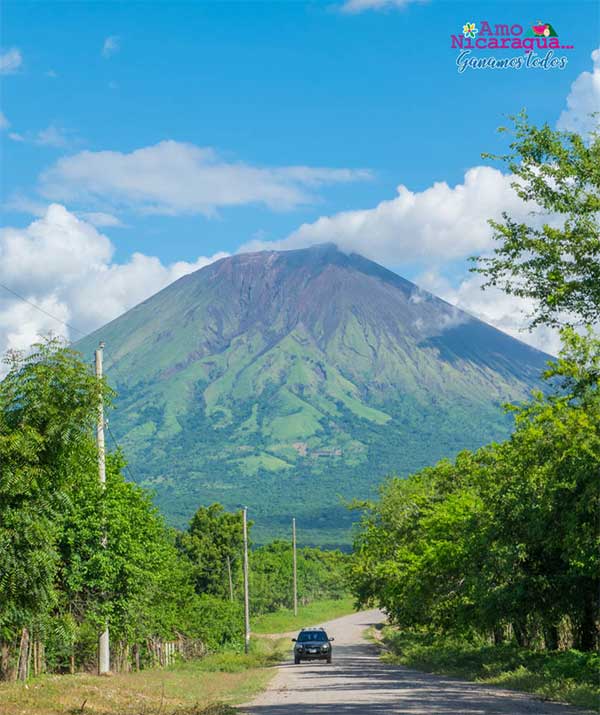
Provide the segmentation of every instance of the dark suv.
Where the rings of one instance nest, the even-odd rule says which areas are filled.
[[[294,651],[294,660],[295,664],[299,664],[303,660],[325,660],[330,664],[332,660],[332,649],[331,642],[335,639],[329,638],[323,628],[308,628],[301,630],[297,638],[291,639],[295,642]]]

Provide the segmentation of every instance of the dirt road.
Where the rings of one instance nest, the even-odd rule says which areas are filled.
[[[279,667],[278,672],[267,690],[250,703],[240,708],[241,712],[248,715],[528,715],[581,715],[583,711],[563,705],[545,703],[529,696],[503,690],[488,688],[446,677],[417,672],[403,667],[387,665],[379,660],[376,647],[364,640],[363,633],[368,626],[383,620],[380,611],[369,611],[340,618],[323,625],[334,639],[334,662],[331,666],[321,662],[305,663],[297,666],[291,661]]]

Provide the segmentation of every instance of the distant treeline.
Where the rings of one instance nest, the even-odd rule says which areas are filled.
[[[113,671],[171,662],[175,654],[200,655],[210,650],[241,647],[243,640],[241,549],[242,545],[241,513],[227,513],[218,505],[198,509],[186,532],[170,530],[144,490],[123,478],[124,460],[118,450],[107,455],[105,489],[99,484],[94,428],[100,396],[109,404],[112,390],[98,381],[78,354],[54,340],[38,345],[31,355],[11,354],[8,374],[0,384],[0,679],[23,678],[43,671],[64,672],[96,668],[98,634],[109,623]],[[292,604],[292,544],[276,541],[251,552],[251,610],[255,615]],[[343,596],[343,569],[347,556],[305,547],[297,551],[300,601]]]
[[[495,644],[513,639],[523,646],[592,650],[598,647],[600,606],[600,555],[599,551],[600,475],[600,341],[568,333],[561,358],[550,367],[545,377],[556,386],[548,395],[538,394],[527,404],[513,410],[516,422],[513,436],[504,443],[490,445],[475,452],[462,452],[454,462],[443,461],[406,479],[390,479],[383,488],[378,502],[364,506],[362,527],[356,540],[351,579],[355,593],[362,603],[379,602],[401,628],[424,627],[434,632],[486,637]]]

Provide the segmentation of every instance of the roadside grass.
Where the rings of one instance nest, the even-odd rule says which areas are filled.
[[[26,683],[0,683],[0,715],[232,715],[237,712],[232,706],[246,701],[265,688],[274,673],[268,666],[279,662],[284,656],[284,648],[288,646],[287,639],[268,641],[264,639],[252,639],[250,654],[219,653],[197,660],[178,663],[170,668],[145,670],[138,673],[125,673],[104,677],[87,674],[41,676]]]
[[[257,617],[252,621],[252,632],[258,634],[284,633],[298,630],[303,627],[313,626],[355,612],[354,601],[350,596],[342,599],[316,601],[306,606],[299,606],[298,615],[294,616],[292,609],[284,609]]]
[[[383,629],[383,644],[390,651],[381,657],[387,662],[399,664],[420,670],[463,678],[487,685],[494,685],[509,689],[535,694],[543,699],[561,701],[600,713],[600,655],[596,653],[585,653],[575,650],[547,652],[521,648],[513,644],[506,644],[499,646],[477,645],[449,637],[434,637],[429,634],[398,630],[388,626]]]

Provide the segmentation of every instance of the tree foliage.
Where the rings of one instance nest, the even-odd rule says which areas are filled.
[[[118,451],[106,454],[106,485],[99,485],[94,430],[100,397],[109,403],[113,393],[81,359],[80,355],[54,339],[37,346],[29,355],[11,354],[9,372],[0,387],[0,678],[14,676],[22,633],[45,645],[46,668],[60,672],[77,668],[94,668],[98,635],[108,622],[113,649],[113,667],[133,656],[140,665],[155,662],[157,642],[186,639],[197,644],[191,649],[197,653],[224,647],[240,647],[243,643],[242,589],[241,582],[242,528],[241,513],[228,513],[218,504],[199,508],[185,533],[169,529],[146,491],[123,479],[124,456]],[[258,549],[251,557],[253,576],[252,611],[257,613],[291,601],[291,551],[288,543],[264,554]],[[305,599],[333,596],[342,589],[333,569],[341,565],[339,554],[319,557],[317,550],[307,549],[299,556],[300,579]],[[227,562],[231,565],[233,594],[229,586]]]
[[[4,637],[53,605],[56,600],[55,578],[58,566],[56,543],[60,515],[68,502],[68,495],[78,476],[73,469],[73,456],[82,453],[90,443],[90,434],[101,393],[108,399],[109,392],[76,357],[72,351],[53,340],[37,346],[28,356],[13,352],[9,357],[10,371],[0,385],[0,551],[2,555],[0,575],[0,632]]]
[[[553,325],[597,323],[600,317],[600,133],[594,132],[588,142],[576,133],[555,131],[546,124],[541,127],[532,126],[524,113],[515,117],[509,153],[502,156],[484,155],[504,162],[514,178],[512,184],[518,196],[531,207],[533,215],[530,221],[518,221],[504,213],[502,221],[490,221],[497,245],[492,256],[478,258],[475,270],[487,278],[486,286],[496,286],[510,294],[534,299],[537,306],[532,325],[544,323]]]
[[[527,404],[515,409],[515,430],[510,440],[472,452],[462,452],[454,462],[443,461],[404,480],[392,478],[382,489],[380,500],[366,507],[356,545],[351,579],[354,591],[362,603],[379,602],[402,627],[426,626],[457,633],[477,632],[500,638],[511,632],[522,646],[537,640],[555,649],[561,630],[569,633],[573,645],[587,651],[597,645],[600,580],[600,538],[596,521],[600,508],[600,384],[574,378],[593,350],[594,362],[600,357],[600,343],[569,333],[569,345],[548,371],[547,379],[566,378],[571,390],[537,395]]]
[[[229,570],[231,570],[231,581],[236,583],[239,579],[243,538],[242,515],[241,511],[236,513],[227,512],[220,504],[215,503],[207,507],[200,506],[194,515],[187,530],[179,535],[178,540],[179,549],[188,557],[191,566],[196,593],[206,593],[224,598],[229,596]]]
[[[252,596],[252,609],[254,613],[265,613],[293,606],[293,558],[292,543],[278,540],[254,550],[251,554],[250,565],[250,581]],[[342,598],[348,593],[345,573],[348,557],[339,551],[324,551],[309,546],[297,549],[297,573],[299,602],[306,604],[316,600]]]

